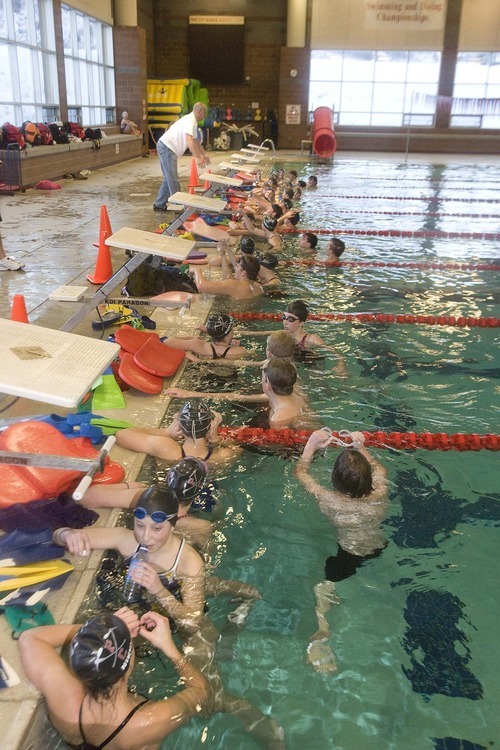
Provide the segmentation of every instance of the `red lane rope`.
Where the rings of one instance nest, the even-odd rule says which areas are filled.
[[[309,314],[308,320],[323,320],[344,321],[364,323],[381,323],[414,324],[445,326],[493,328],[500,327],[500,319],[492,317],[480,318],[460,316],[443,316],[403,314],[360,313],[325,313],[321,314]],[[267,320],[282,321],[281,314],[269,313],[247,313],[231,312],[230,315],[235,319],[240,321],[261,320]]]
[[[432,216],[439,217],[443,219],[456,217],[461,218],[494,219],[500,219],[500,214],[494,214],[460,213],[448,213],[428,211],[415,212],[393,211],[363,210],[341,209],[335,208],[335,213],[360,214],[369,214],[397,216]]]
[[[431,238],[477,239],[484,240],[496,240],[500,239],[500,233],[476,232],[448,232],[436,230],[375,230],[353,229],[343,229],[339,228],[329,229],[298,229],[284,228],[281,233],[284,234],[302,234],[305,232],[310,232],[316,234],[340,234],[364,236],[384,236],[414,238],[418,237]]]
[[[362,431],[365,438],[365,445],[369,446],[407,450],[423,449],[430,450],[441,450],[474,451],[485,450],[496,451],[500,450],[500,435],[490,434],[469,434],[457,433],[453,434],[424,432],[420,433],[409,432],[405,433],[396,432],[386,433],[381,431],[371,432]],[[250,428],[251,427],[219,427],[218,432],[222,437],[229,438],[239,443],[255,444],[262,446],[280,445],[289,447],[304,446],[312,432],[307,430],[273,429]],[[331,432],[334,437],[339,438],[339,432]]]
[[[364,267],[413,268],[435,270],[476,270],[480,271],[489,270],[497,271],[500,270],[500,265],[481,263],[477,264],[465,263],[437,263],[415,262],[405,262],[363,261],[327,261],[303,259],[296,259],[294,260],[280,260],[280,265],[298,265],[332,267]]]
[[[499,203],[500,199],[493,199],[477,198],[473,199],[469,198],[456,198],[433,196],[416,196],[412,197],[408,196],[391,196],[369,195],[341,195],[337,194],[333,195],[324,195],[322,194],[317,197],[324,198],[349,199],[376,200],[392,200],[421,201],[431,202],[446,201],[473,203]]]

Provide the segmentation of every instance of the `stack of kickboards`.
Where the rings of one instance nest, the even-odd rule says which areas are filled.
[[[158,394],[162,391],[164,377],[171,377],[177,370],[184,359],[185,351],[174,349],[163,343],[157,333],[138,330],[125,323],[114,335],[115,342],[119,344],[121,348],[118,375],[129,386],[147,394]]]

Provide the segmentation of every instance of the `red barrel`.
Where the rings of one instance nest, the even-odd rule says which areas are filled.
[[[324,158],[328,158],[332,156],[336,149],[336,141],[333,126],[333,111],[327,107],[323,106],[315,109],[313,115],[313,149],[315,154]]]

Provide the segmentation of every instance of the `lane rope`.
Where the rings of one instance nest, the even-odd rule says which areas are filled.
[[[295,265],[333,267],[348,267],[411,268],[435,270],[473,270],[482,271],[489,270],[496,271],[500,270],[500,265],[489,263],[441,263],[423,262],[361,261],[338,261],[299,259],[292,260],[280,260],[280,265]]]
[[[435,433],[394,432],[388,433],[380,431],[370,432],[362,431],[365,438],[365,445],[378,448],[391,448],[401,450],[414,450],[418,449],[447,451],[452,450],[461,451],[500,450],[500,435],[493,434]],[[312,431],[304,430],[251,428],[246,426],[234,427],[219,427],[218,432],[221,437],[230,439],[238,443],[262,446],[278,446],[295,447],[305,445]],[[344,435],[340,436],[339,432],[332,431],[332,436],[338,439],[345,439]]]
[[[324,313],[314,314],[308,314],[308,320],[319,320],[344,321],[362,323],[417,324],[422,325],[491,328],[500,327],[500,319],[492,317],[471,317],[447,315],[434,316],[430,315],[396,314],[370,313]],[[241,321],[263,320],[282,321],[281,314],[269,313],[251,313],[229,312],[234,319]]]
[[[392,196],[370,195],[342,195],[337,194],[333,195],[319,195],[320,198],[350,199],[373,200],[380,200],[387,201],[392,200],[415,201],[423,201],[431,203],[441,201],[446,201],[472,203],[499,203],[500,199],[474,198],[463,198],[432,196]]]
[[[284,234],[302,234],[305,232],[310,232],[317,235],[328,234],[339,234],[363,236],[376,236],[414,238],[472,239],[487,240],[496,240],[500,239],[500,233],[496,232],[449,232],[437,230],[375,230],[334,228],[330,229],[307,229],[285,228],[279,233]]]

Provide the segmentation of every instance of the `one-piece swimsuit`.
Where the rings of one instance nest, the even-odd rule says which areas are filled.
[[[78,745],[69,745],[74,750],[102,750],[121,732],[131,719],[136,712],[146,703],[150,700],[146,698],[135,706],[131,710],[121,723],[103,742],[98,745],[94,745],[87,740],[84,733],[82,721],[83,700],[80,707],[78,723],[80,733],[84,741]]]

